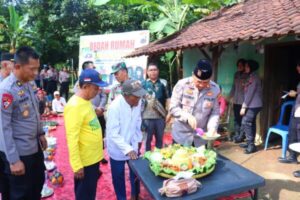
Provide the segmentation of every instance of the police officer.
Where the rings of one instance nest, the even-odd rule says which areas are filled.
[[[4,172],[8,177],[9,195],[11,200],[19,199],[26,200],[39,200],[41,196],[41,192],[44,181],[44,172],[45,168],[42,150],[47,149],[47,143],[42,129],[38,107],[38,103],[35,94],[36,87],[33,81],[39,69],[39,57],[35,51],[29,47],[20,47],[15,54],[15,60],[14,71],[0,85],[1,118],[0,145],[0,156],[5,165]]]
[[[118,82],[118,84],[114,85],[111,90],[108,99],[108,104],[110,104],[115,98],[121,94],[122,94],[122,86],[123,82],[124,82],[129,79],[128,72],[128,70],[126,66],[125,62],[121,62],[112,66],[112,70],[111,74],[114,74],[115,77]]]
[[[244,100],[244,85],[247,80],[247,76],[248,76],[245,72],[244,74],[246,60],[244,59],[239,59],[237,62],[237,71],[234,75],[234,81],[229,95],[230,99],[233,103],[234,117],[234,128],[235,134],[233,138],[236,144],[242,142],[245,136],[244,134],[240,132],[242,117],[240,114],[241,107]]]
[[[190,145],[199,146],[204,143],[201,138],[195,135],[195,129],[200,128],[205,131],[214,132],[217,130],[219,119],[219,113],[220,115],[218,100],[217,98],[220,92],[219,86],[214,82],[210,80],[212,73],[212,68],[210,62],[202,59],[198,63],[193,72],[193,76],[178,81],[173,90],[170,105],[170,112],[175,119],[172,128],[172,134],[174,142],[184,145]]]
[[[2,53],[1,58],[1,63],[0,78],[0,82],[1,82],[8,76],[9,76],[13,68],[14,62],[13,64],[14,55],[9,53]],[[4,163],[0,157],[0,192],[2,195],[2,200],[8,200],[9,198],[9,190],[7,182],[8,182],[8,178],[4,173]]]
[[[245,149],[244,154],[248,154],[256,152],[256,147],[254,143],[256,132],[256,118],[262,107],[262,93],[261,80],[256,72],[259,68],[259,64],[253,60],[247,60],[245,67],[245,73],[249,76],[247,81],[244,87],[245,92],[244,99],[241,110],[240,111],[240,115],[243,116],[241,127],[241,132],[246,134],[246,139],[247,143],[239,145]]]
[[[69,90],[69,86],[70,80],[69,82],[70,74],[68,72],[66,67],[63,67],[62,71],[59,72],[59,76],[60,88],[60,94],[67,100],[68,100]]]

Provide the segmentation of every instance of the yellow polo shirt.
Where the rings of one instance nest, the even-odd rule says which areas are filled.
[[[78,96],[74,95],[70,98],[64,109],[64,116],[66,132],[68,148],[69,150],[69,157],[71,165],[73,172],[76,172],[80,169],[86,166],[89,166],[98,162],[103,159],[102,129],[95,112],[91,102],[84,99]]]

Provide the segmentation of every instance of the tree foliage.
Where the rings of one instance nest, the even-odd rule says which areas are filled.
[[[0,0],[0,50],[12,50],[21,45],[30,45],[36,48],[42,56],[42,63],[50,63],[52,64],[66,62],[69,58],[74,58],[74,66],[78,66],[79,42],[80,36],[85,35],[101,34],[119,32],[147,29],[151,30],[151,41],[167,36],[179,30],[222,6],[229,6],[241,0],[58,0]],[[161,71],[165,78],[171,79],[173,74],[179,74],[178,71],[174,73],[174,62],[180,67],[180,60],[181,52],[172,52],[158,59],[163,65],[168,66]],[[173,70],[171,74],[169,70]],[[171,76],[167,77],[169,73]]]

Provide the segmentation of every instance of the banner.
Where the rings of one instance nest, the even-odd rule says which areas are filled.
[[[141,47],[149,43],[149,31],[145,30],[142,31],[138,31],[119,33],[101,35],[97,35],[81,36],[80,39],[79,66],[79,74],[82,69],[82,64],[86,61],[93,61],[97,71],[102,75],[102,79],[110,84],[112,84],[116,81],[113,74],[110,74],[112,65],[122,61],[125,62],[128,69],[129,76],[134,79],[144,80],[147,62],[147,56],[143,56],[130,58],[123,58],[124,56],[129,54],[136,48]]]

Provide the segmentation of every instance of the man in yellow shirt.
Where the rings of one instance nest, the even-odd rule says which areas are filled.
[[[79,90],[70,99],[64,109],[64,115],[67,139],[71,166],[74,173],[74,183],[76,200],[94,200],[96,196],[96,192],[97,182],[100,176],[99,163],[103,158],[102,137],[102,130],[93,106],[90,100],[94,98],[98,94],[99,88],[107,86],[107,83],[102,81],[98,72],[93,69],[85,69],[81,74],[79,78]]]

